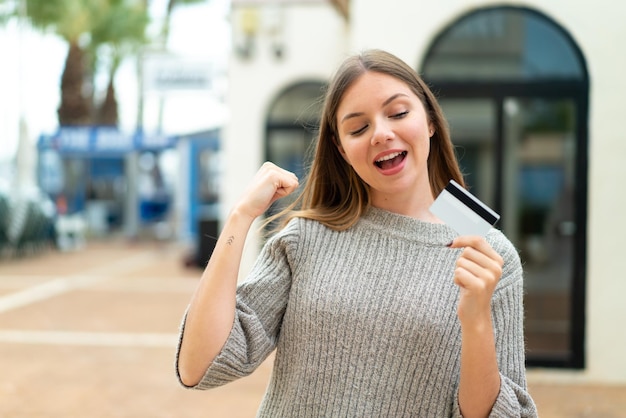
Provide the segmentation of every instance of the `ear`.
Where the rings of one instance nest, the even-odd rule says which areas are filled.
[[[339,152],[345,161],[350,165],[350,163],[348,159],[344,149],[340,142],[337,138],[333,137],[333,141],[335,144]]]
[[[434,126],[431,121],[428,125],[429,133],[429,138],[432,138],[436,131]]]

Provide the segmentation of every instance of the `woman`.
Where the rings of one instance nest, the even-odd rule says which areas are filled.
[[[177,357],[178,376],[183,385],[200,389],[215,387],[251,373],[276,348],[273,372],[258,417],[494,417],[537,416],[534,404],[527,391],[525,378],[522,293],[522,270],[517,251],[501,232],[493,228],[486,237],[460,236],[428,211],[430,206],[451,178],[463,184],[443,114],[430,90],[409,66],[389,53],[373,49],[347,59],[337,71],[327,90],[313,164],[299,197],[280,215],[284,225],[264,246],[247,280],[237,287],[238,270],[245,238],[252,224],[275,201],[294,192],[300,184],[294,174],[266,162],[226,220],[216,247],[185,315]]]

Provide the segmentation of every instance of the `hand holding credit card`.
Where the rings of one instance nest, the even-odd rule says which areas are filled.
[[[499,215],[453,180],[451,180],[445,188],[435,200],[430,209],[431,212],[451,227],[460,235],[476,235],[485,236],[490,229],[499,219]]]

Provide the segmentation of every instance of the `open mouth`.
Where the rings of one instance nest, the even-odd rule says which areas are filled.
[[[406,150],[401,152],[397,152],[387,155],[373,163],[382,170],[386,170],[394,167],[401,163],[407,155]]]

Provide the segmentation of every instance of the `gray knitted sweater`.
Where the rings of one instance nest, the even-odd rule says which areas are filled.
[[[271,379],[257,417],[460,417],[457,403],[461,340],[457,311],[459,291],[452,279],[454,266],[460,250],[445,247],[455,236],[447,225],[427,223],[372,207],[355,226],[344,232],[333,231],[312,220],[296,219],[267,242],[249,276],[238,288],[236,317],[228,341],[195,389],[207,389],[222,385],[253,372],[273,350],[277,349]],[[535,406],[526,389],[523,333],[522,270],[517,251],[501,232],[493,228],[486,238],[505,260],[504,271],[493,298],[492,311],[501,381],[501,390],[491,413],[492,417],[536,417]]]

